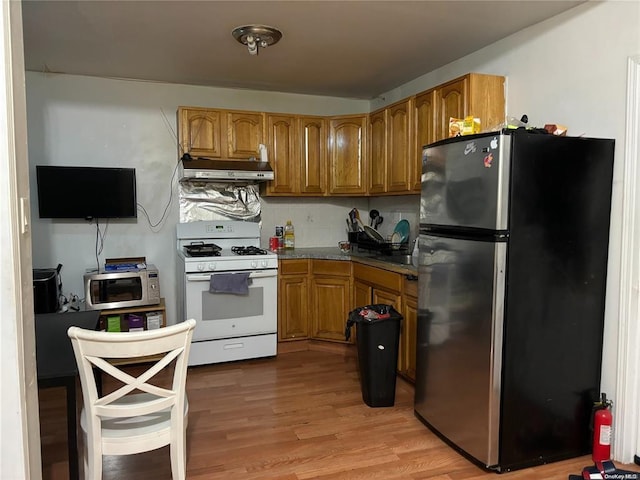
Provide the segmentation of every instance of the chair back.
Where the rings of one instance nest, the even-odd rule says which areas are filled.
[[[74,327],[68,328],[68,335],[72,343],[81,381],[84,403],[88,416],[90,429],[99,429],[100,418],[109,417],[131,417],[151,414],[170,407],[181,415],[184,404],[187,364],[192,335],[196,322],[192,319],[178,324],[150,331],[132,332],[112,332],[92,331]],[[136,378],[113,364],[108,359],[137,359],[150,356],[156,357],[153,364]],[[96,380],[96,374],[106,373],[124,384],[114,391],[103,396],[99,395]],[[152,384],[151,380],[175,360],[171,388],[165,388]],[[127,396],[137,390],[146,393],[143,401],[127,402]]]

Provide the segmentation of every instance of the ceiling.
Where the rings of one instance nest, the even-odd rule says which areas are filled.
[[[584,1],[545,0],[351,1],[189,1],[185,0],[161,1],[79,1],[23,0],[23,25],[26,69],[35,71],[199,85],[370,99],[518,31],[574,7]],[[231,35],[233,28],[250,24],[274,25],[284,33],[280,42],[253,55]]]

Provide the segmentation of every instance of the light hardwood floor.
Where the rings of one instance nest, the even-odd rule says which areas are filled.
[[[362,401],[355,356],[311,350],[280,354],[276,359],[265,359],[190,368],[187,383],[190,411],[187,444],[187,476],[189,480],[323,479],[368,480],[420,479],[443,480],[505,480],[524,479],[567,480],[569,474],[580,474],[583,467],[591,464],[589,456],[502,474],[483,471],[447,446],[416,419],[413,412],[413,387],[399,378],[397,385],[395,406],[385,408],[370,408]],[[40,389],[43,480],[67,479],[64,389]],[[168,447],[147,454],[104,458],[104,480],[171,479]],[[639,470],[637,466],[624,466],[630,469]]]

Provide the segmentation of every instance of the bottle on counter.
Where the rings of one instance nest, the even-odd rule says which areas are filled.
[[[275,232],[276,236],[278,239],[278,249],[283,249],[284,247],[284,226],[276,226],[275,228]]]
[[[287,220],[286,224],[284,228],[284,249],[293,249],[295,246],[295,238],[294,227],[291,220]]]

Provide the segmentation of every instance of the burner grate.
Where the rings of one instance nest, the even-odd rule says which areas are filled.
[[[215,244],[206,244],[203,242],[194,242],[190,244],[183,247],[186,254],[193,257],[220,256],[221,247]]]
[[[234,246],[230,248],[232,252],[237,255],[265,255],[269,253],[267,251],[258,247],[250,246]]]

